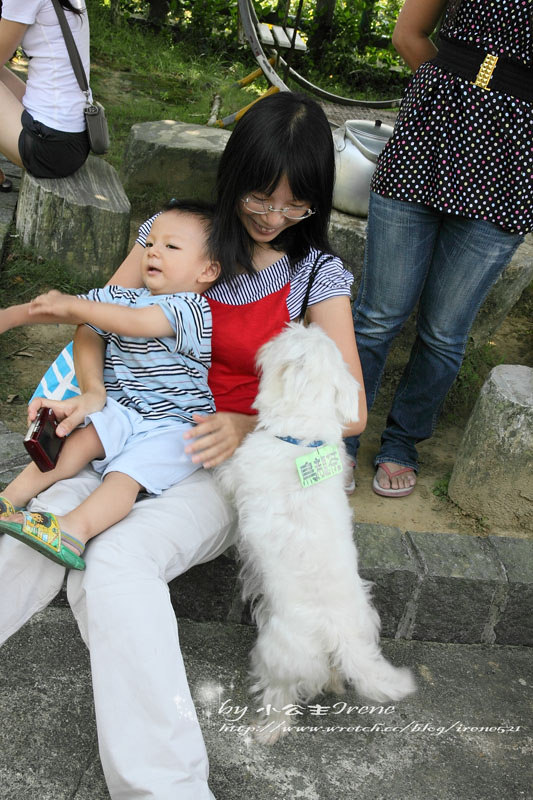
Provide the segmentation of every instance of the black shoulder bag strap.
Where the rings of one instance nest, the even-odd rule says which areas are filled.
[[[323,252],[319,252],[311,268],[311,269],[305,295],[302,304],[301,310],[298,319],[299,322],[304,322],[305,315],[307,310],[311,290],[316,276],[320,268],[323,259],[328,257]]]
[[[63,8],[58,0],[51,0],[57,15],[75,76],[82,92],[86,95],[88,104],[90,91],[86,75],[80,55],[74,39]]]

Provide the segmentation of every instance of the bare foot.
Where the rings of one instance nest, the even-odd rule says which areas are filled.
[[[24,520],[23,513],[21,512],[15,512],[14,514],[8,515],[7,514],[3,517],[3,521],[7,522],[11,522],[19,524],[22,524]]]
[[[416,474],[414,470],[408,467],[403,467],[395,462],[385,462],[379,465],[373,482],[373,488],[376,493],[386,496],[406,496],[412,492],[416,482]]]
[[[393,462],[384,462],[383,465],[378,465],[377,475],[377,479],[380,486],[385,489],[399,489],[410,488],[416,484],[416,475],[415,471],[411,469],[396,476],[393,474],[403,467]],[[381,466],[387,467],[390,473],[393,473],[391,478]]]

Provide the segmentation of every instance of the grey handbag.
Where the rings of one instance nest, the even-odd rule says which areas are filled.
[[[87,103],[84,109],[85,120],[91,151],[98,155],[106,153],[110,145],[108,127],[104,107],[99,103],[93,100],[81,59],[65,15],[63,8],[57,0],[51,0],[56,12],[75,75],[81,90],[85,95]]]
[[[393,128],[376,120],[350,120],[333,131],[336,176],[333,197],[334,208],[352,215],[367,216],[371,178],[379,155],[393,132]]]

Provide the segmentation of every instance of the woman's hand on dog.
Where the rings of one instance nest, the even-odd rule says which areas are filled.
[[[192,443],[185,447],[185,452],[191,455],[191,460],[195,463],[200,463],[207,468],[214,467],[231,457],[246,435],[255,429],[257,416],[228,412],[218,412],[206,416],[198,414],[192,415],[196,426],[184,434],[184,439],[195,439]]]

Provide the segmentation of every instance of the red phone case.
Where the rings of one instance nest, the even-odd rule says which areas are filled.
[[[56,435],[56,429],[58,422],[53,411],[43,407],[38,413],[37,417],[30,426],[23,443],[27,451],[39,469],[44,472],[54,469],[58,459],[60,451],[64,443],[65,439]]]

